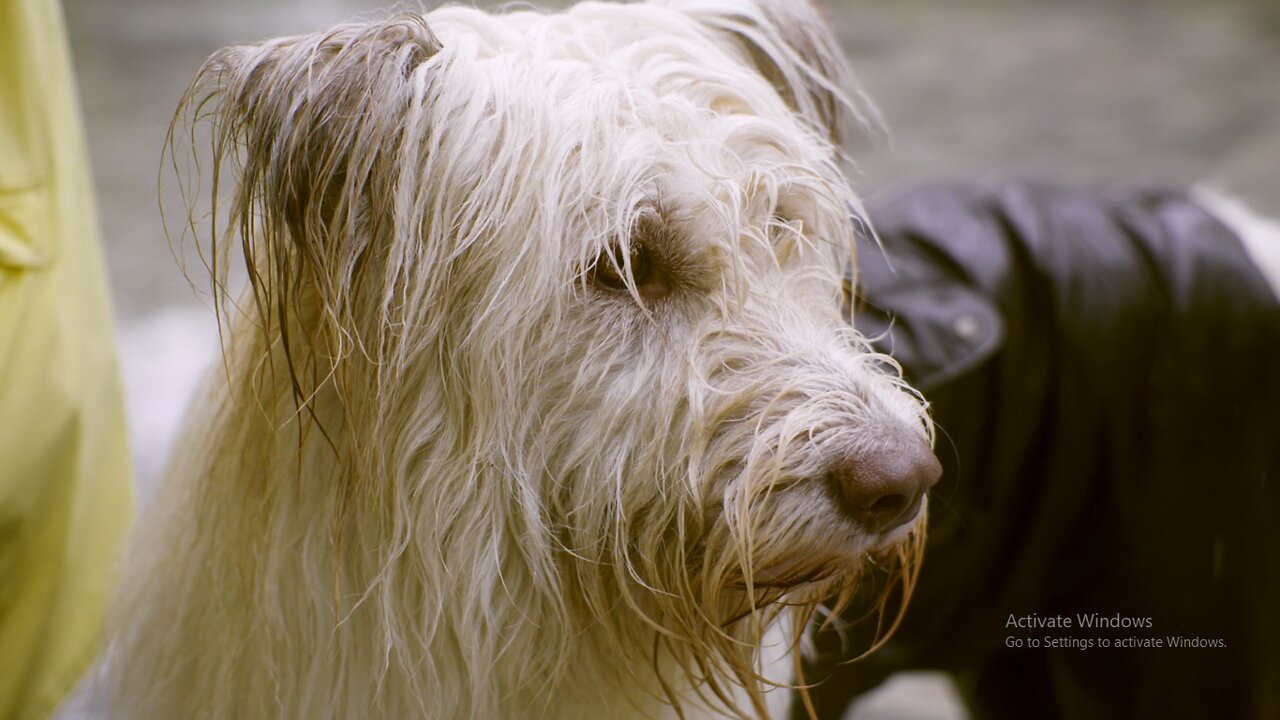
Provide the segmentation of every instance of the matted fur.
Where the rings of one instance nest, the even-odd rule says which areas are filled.
[[[923,519],[886,537],[869,535],[839,512],[824,479],[833,461],[898,433],[931,434],[923,403],[841,318],[842,273],[851,260],[857,200],[843,180],[837,147],[846,79],[837,46],[811,6],[786,0],[696,0],[638,5],[584,4],[556,16],[526,11],[497,16],[456,7],[221,50],[198,73],[174,121],[174,155],[208,128],[212,214],[190,226],[207,240],[226,356],[196,403],[169,476],[134,542],[107,664],[117,718],[543,718],[767,716],[785,705],[790,661],[822,600],[847,601],[867,561],[914,581]],[[251,283],[235,302],[227,295],[227,268],[239,248]],[[635,279],[640,261],[658,267],[658,292]]]

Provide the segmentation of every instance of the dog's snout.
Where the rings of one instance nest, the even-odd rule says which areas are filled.
[[[926,491],[938,481],[942,472],[940,464],[924,439],[911,432],[902,437],[872,443],[858,451],[848,453],[837,461],[829,471],[829,480],[843,512],[871,533],[885,532],[911,521],[917,515]]]

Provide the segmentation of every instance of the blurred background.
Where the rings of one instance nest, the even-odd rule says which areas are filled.
[[[1152,182],[1183,186],[1204,182],[1236,194],[1268,214],[1280,215],[1280,4],[1272,0],[1073,0],[1069,2],[997,0],[827,0],[828,13],[866,93],[874,100],[888,131],[855,138],[850,145],[861,170],[852,182],[864,196],[932,178],[972,179],[1022,176],[1081,183]],[[202,59],[222,45],[320,29],[337,21],[382,14],[384,3],[362,0],[64,0],[92,155],[115,307],[132,434],[143,504],[158,474],[189,394],[200,373],[216,356],[216,334],[206,296],[193,290],[179,266],[184,260],[199,287],[202,269],[191,248],[171,250],[158,208],[158,196],[170,197],[171,226],[181,208],[173,188],[158,186],[160,155],[171,112]],[[856,718],[963,718],[950,687],[933,675],[900,677],[854,712]],[[92,711],[72,705],[62,718],[92,718]]]

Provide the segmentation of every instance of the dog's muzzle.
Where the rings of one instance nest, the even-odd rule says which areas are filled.
[[[915,519],[928,489],[940,480],[942,468],[925,439],[917,433],[904,432],[890,433],[840,457],[827,472],[827,480],[842,512],[870,533],[886,533]]]

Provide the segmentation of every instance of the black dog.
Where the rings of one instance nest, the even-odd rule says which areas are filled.
[[[806,679],[823,682],[812,693],[822,717],[840,718],[851,698],[900,669],[941,669],[953,674],[975,718],[1280,718],[1280,421],[1280,303],[1232,230],[1182,193],[1149,190],[1087,191],[1013,182],[995,187],[933,186],[868,204],[884,250],[864,237],[855,324],[902,364],[908,379],[932,401],[944,478],[931,496],[929,542],[924,569],[902,627],[884,649],[853,665],[837,662],[859,651],[827,634]]]

